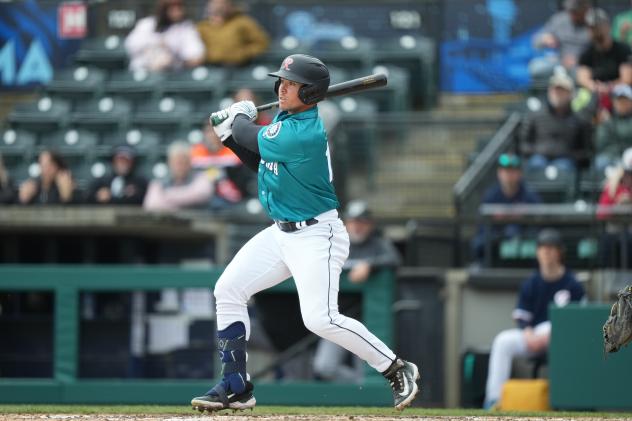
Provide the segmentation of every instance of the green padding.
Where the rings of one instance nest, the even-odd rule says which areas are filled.
[[[54,379],[39,381],[20,380],[0,381],[0,403],[174,403],[189,402],[192,396],[205,392],[215,382],[193,383],[189,382],[77,381],[79,312],[78,299],[80,290],[109,291],[156,290],[163,288],[190,288],[197,287],[212,288],[223,269],[184,269],[172,266],[20,266],[2,265],[0,269],[0,290],[51,290],[55,293],[54,362]],[[390,405],[390,392],[381,374],[368,367],[365,382],[361,385],[309,384],[263,384],[257,387],[257,398],[271,405]],[[393,320],[392,307],[395,279],[392,271],[385,270],[373,274],[365,285],[351,284],[344,273],[341,278],[340,291],[363,292],[364,325],[389,346],[393,341]],[[262,293],[296,293],[295,283],[290,279]]]
[[[208,390],[212,382],[169,381],[79,381],[70,385],[52,381],[0,381],[0,403],[62,403],[101,404],[180,404],[188,407],[191,399],[204,393]],[[256,383],[255,388],[255,397],[260,405],[335,405],[340,406],[355,405],[388,406],[392,405],[391,391],[387,383],[384,381],[380,383],[371,383],[363,385],[328,384],[322,383],[292,383],[276,384]]]
[[[549,355],[550,395],[552,407],[559,409],[632,409],[632,348],[625,348],[614,354],[604,355],[602,328],[609,315],[610,306],[593,304],[584,306],[577,303],[564,308],[550,307],[550,317],[553,327]]]

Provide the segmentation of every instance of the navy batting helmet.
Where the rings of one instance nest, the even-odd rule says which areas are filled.
[[[330,80],[329,71],[322,61],[314,57],[303,54],[294,54],[285,58],[277,72],[269,73],[268,75],[288,80],[303,84],[298,93],[299,99],[306,104],[313,104],[324,99],[328,89]],[[274,89],[277,94],[280,84],[280,79],[275,84]]]

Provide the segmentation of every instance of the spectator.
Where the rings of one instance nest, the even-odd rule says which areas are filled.
[[[194,25],[186,16],[184,0],[158,0],[154,15],[140,19],[125,40],[125,46],[130,59],[130,69],[154,71],[176,70],[185,67],[194,67],[201,64],[204,59],[204,46]]]
[[[191,149],[188,143],[181,141],[176,141],[169,146],[168,153],[168,160],[169,172],[168,176],[160,180],[155,179],[151,181],[143,203],[144,209],[152,211],[173,211],[186,208],[207,208],[213,193],[212,182],[205,173],[195,172],[192,167],[191,158]]]
[[[122,145],[114,148],[112,156],[112,171],[108,174],[94,181],[89,191],[87,200],[89,203],[119,205],[142,205],[147,188],[147,181],[143,176],[135,174],[136,156],[136,151],[131,147],[126,145]]]
[[[630,2],[630,8],[627,10],[616,15],[613,20],[613,24],[612,33],[614,39],[620,42],[627,44],[628,46],[632,46],[632,2]]]
[[[16,197],[16,191],[8,171],[4,165],[4,162],[0,154],[0,205],[5,205],[13,203]]]
[[[19,190],[19,202],[26,205],[37,204],[43,205],[50,204],[70,204],[74,199],[75,192],[74,183],[71,174],[65,162],[60,155],[55,152],[49,150],[45,150],[39,153],[38,159],[40,174],[38,177],[28,179],[21,184]]]
[[[563,171],[572,171],[576,169],[578,163],[582,163],[590,157],[591,129],[589,123],[580,118],[571,108],[571,101],[574,90],[573,80],[564,72],[555,72],[553,76],[549,79],[546,104],[538,110],[530,112],[526,115],[520,129],[519,136],[519,143],[521,154],[528,158],[527,169],[542,168],[552,165]]]
[[[632,51],[629,46],[612,38],[610,21],[607,14],[602,9],[594,8],[588,12],[586,20],[591,32],[591,43],[580,55],[576,78],[578,85],[597,96],[599,109],[611,110],[611,104],[609,100],[609,95],[613,86],[620,83],[630,84],[632,80],[632,66],[628,60]]]
[[[517,306],[512,315],[519,327],[500,332],[494,339],[490,355],[484,407],[490,409],[499,401],[503,385],[510,377],[513,358],[519,356],[538,356],[547,352],[551,329],[548,313],[549,305],[553,303],[558,306],[564,306],[569,303],[581,300],[584,295],[583,287],[579,284],[574,275],[564,264],[564,246],[560,233],[554,229],[543,229],[539,234],[537,240],[537,253],[538,269],[523,283],[518,298]]]
[[[597,154],[595,160],[595,166],[598,171],[603,171],[606,167],[616,164],[625,149],[632,146],[632,89],[629,85],[619,84],[613,88],[613,115],[608,119],[597,126],[596,136],[595,141]]]
[[[261,54],[269,47],[269,37],[257,22],[241,10],[235,7],[231,0],[209,0],[207,7],[207,19],[198,23],[197,27],[206,49],[206,62],[213,65],[237,66],[245,64]]]
[[[533,43],[535,48],[555,50],[555,54],[539,57],[533,60],[529,65],[530,72],[533,77],[549,78],[555,67],[561,64],[570,74],[574,74],[580,53],[589,45],[590,35],[585,19],[590,6],[590,0],[564,0],[564,11],[559,11],[549,18],[543,29],[534,36]]]
[[[523,204],[536,204],[541,203],[540,197],[525,184],[521,167],[521,160],[516,154],[501,154],[497,163],[497,182],[486,191],[483,197],[482,204],[502,204],[506,205]],[[502,239],[508,239],[516,237],[522,234],[523,229],[520,225],[512,223],[508,223],[504,225],[495,224],[491,226],[481,225],[472,241],[472,250],[474,258],[480,263],[485,259],[485,247],[488,242],[494,243]]]
[[[393,269],[399,265],[401,259],[397,250],[394,246],[376,227],[375,221],[366,202],[358,200],[349,203],[346,210],[344,223],[349,234],[350,244],[349,256],[343,267],[344,270],[348,270],[348,278],[350,282],[357,284],[364,284],[374,270],[385,268]],[[362,380],[362,361],[358,358],[341,347],[321,337],[319,341],[314,359],[313,368],[316,377],[323,380],[350,382],[357,383]],[[352,361],[352,367],[345,363],[350,357]]]
[[[600,252],[602,265],[608,267],[616,266],[617,262],[623,267],[630,267],[618,259],[621,254],[621,250],[617,250],[616,244],[622,241],[627,243],[627,256],[624,255],[620,257],[627,259],[628,263],[632,261],[632,225],[619,223],[615,221],[608,221],[612,216],[616,215],[614,208],[620,205],[627,205],[628,207],[632,205],[632,146],[623,153],[620,164],[615,168],[607,172],[608,175],[599,200],[599,205],[597,216],[600,220],[606,221],[605,228],[605,232],[601,240]],[[630,212],[630,208],[624,210],[626,213],[621,216],[625,216]]]

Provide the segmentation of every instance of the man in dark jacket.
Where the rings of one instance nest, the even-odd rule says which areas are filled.
[[[541,203],[541,199],[538,194],[530,189],[524,181],[521,166],[521,159],[515,154],[506,153],[501,155],[498,160],[497,167],[497,182],[493,185],[489,187],[485,193],[481,204],[499,204],[503,205],[524,204],[537,204]],[[480,226],[476,235],[472,241],[472,251],[475,259],[482,263],[484,257],[485,246],[487,241],[497,241],[501,239],[508,239],[518,236],[522,233],[522,229],[521,225],[509,223],[505,225],[496,224],[490,227],[483,225]]]
[[[112,171],[102,177],[97,179],[93,182],[88,194],[87,201],[91,203],[110,205],[142,205],[147,188],[147,180],[142,176],[135,174],[136,155],[135,150],[131,147],[126,145],[122,145],[114,148],[112,156]]]

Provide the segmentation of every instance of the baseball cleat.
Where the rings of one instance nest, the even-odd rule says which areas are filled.
[[[193,398],[191,402],[192,408],[203,413],[205,411],[212,412],[227,409],[238,410],[253,409],[256,403],[256,400],[253,394],[254,387],[251,382],[246,382],[246,390],[239,394],[215,393]]]
[[[398,358],[384,374],[384,376],[389,382],[393,392],[394,406],[397,410],[401,410],[410,405],[417,395],[419,388],[416,382],[420,377],[418,368],[415,364]]]

